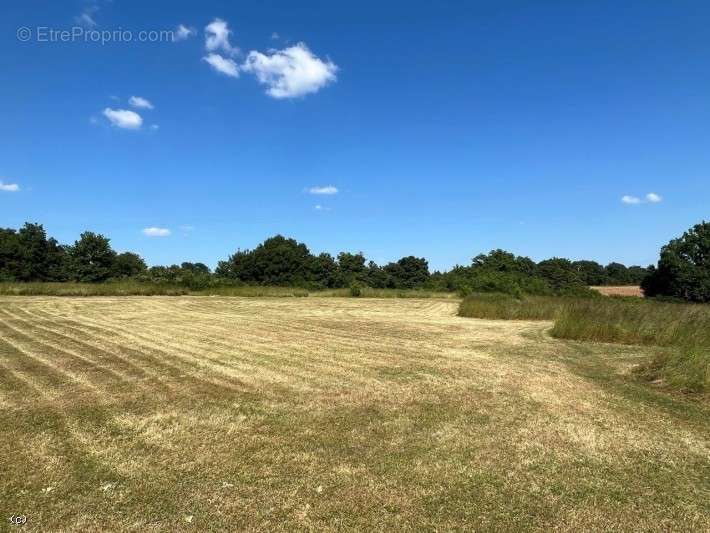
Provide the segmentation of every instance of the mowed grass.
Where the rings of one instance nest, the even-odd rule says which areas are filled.
[[[663,393],[628,379],[629,368],[652,355],[654,349],[556,340],[545,334],[551,322],[474,320],[457,317],[455,300],[419,299],[156,297],[113,298],[0,297],[0,514],[26,514],[26,530],[42,531],[158,530],[162,531],[307,530],[707,530],[710,526],[710,408],[697,399]]]

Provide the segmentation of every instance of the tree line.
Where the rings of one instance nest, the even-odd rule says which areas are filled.
[[[563,258],[551,258],[540,262],[499,249],[474,257],[470,265],[456,266],[445,272],[430,272],[426,258],[408,256],[382,266],[367,260],[362,253],[341,252],[335,257],[328,253],[312,254],[306,245],[280,235],[272,237],[250,250],[238,250],[219,264],[213,273],[206,264],[185,262],[179,265],[148,267],[140,256],[132,252],[116,253],[105,236],[87,231],[71,245],[61,244],[47,235],[41,224],[26,223],[20,230],[0,228],[0,281],[28,282],[33,281],[52,281],[101,282],[128,278],[146,282],[180,284],[196,290],[219,284],[243,284],[289,286],[319,289],[365,286],[376,288],[443,290],[466,292],[502,292],[515,295],[530,294],[584,294],[590,285],[642,285],[648,295],[665,295],[697,301],[710,301],[710,232],[708,223],[700,224],[662,249],[658,267],[627,266],[614,262],[605,266],[590,260],[573,261]]]

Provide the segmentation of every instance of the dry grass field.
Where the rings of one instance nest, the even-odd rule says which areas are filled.
[[[492,321],[456,317],[457,301],[401,299],[161,297],[90,298],[0,297],[0,511],[4,529],[11,514],[26,515],[28,531],[383,530],[710,530],[710,409],[704,400],[666,392],[632,379],[629,368],[660,349],[560,341],[546,335],[550,322]]]
[[[643,297],[643,292],[639,286],[593,286],[589,288],[597,291],[602,294],[606,296],[624,296]]]

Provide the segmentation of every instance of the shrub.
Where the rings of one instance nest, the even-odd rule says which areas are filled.
[[[360,286],[356,283],[352,283],[349,289],[349,293],[351,297],[360,297],[362,294],[362,290]]]

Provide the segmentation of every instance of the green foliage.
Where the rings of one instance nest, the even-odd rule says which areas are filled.
[[[684,233],[682,237],[672,240],[662,248],[657,268],[653,268],[642,284],[642,288],[647,296],[663,296],[677,298],[695,302],[710,302],[710,222],[702,222]]]
[[[578,274],[571,261],[563,258],[552,258],[540,262],[537,266],[537,274],[546,281],[554,291],[559,291],[567,287],[573,286],[582,287],[584,283]]]
[[[355,283],[363,284],[366,283],[368,271],[365,265],[366,259],[362,253],[355,254],[346,252],[342,252],[338,254],[338,267],[339,277],[338,282],[339,286],[349,286]]]
[[[534,275],[536,267],[535,263],[529,258],[521,256],[516,256],[513,254],[500,249],[490,251],[488,254],[480,254],[473,259],[472,266],[476,269],[480,269],[490,271],[528,275]]]
[[[359,284],[355,282],[354,282],[350,285],[349,292],[350,296],[353,297],[360,297],[362,293],[362,290]]]
[[[573,268],[583,283],[589,286],[598,286],[607,284],[608,278],[605,268],[600,264],[594,261],[582,260],[571,263]]]
[[[131,278],[143,273],[148,269],[143,259],[135,253],[127,252],[116,255],[113,263],[112,278]]]
[[[377,265],[373,260],[368,263],[367,280],[367,286],[377,289],[384,289],[390,287],[390,278],[387,272],[381,267]]]
[[[267,239],[253,250],[239,250],[224,261],[220,261],[214,274],[202,263],[183,263],[179,265],[147,267],[141,257],[129,252],[116,255],[105,237],[87,232],[72,246],[64,246],[47,237],[41,225],[27,223],[20,231],[0,228],[0,281],[78,281],[97,282],[112,279],[136,279],[144,282],[181,285],[196,291],[222,286],[254,285],[299,287],[310,290],[348,288],[353,283],[376,289],[457,291],[464,295],[475,292],[503,293],[519,298],[525,295],[556,295],[590,297],[589,285],[620,285],[637,283],[644,276],[647,293],[705,301],[708,283],[707,267],[702,250],[707,247],[707,237],[695,238],[695,252],[687,250],[672,254],[676,248],[669,246],[657,268],[646,269],[637,266],[627,267],[616,262],[603,267],[594,261],[571,261],[561,258],[548,259],[537,264],[531,259],[498,249],[475,257],[469,266],[456,266],[448,272],[429,273],[427,259],[408,256],[381,267],[372,261],[368,263],[362,253],[341,252],[335,260],[328,252],[313,256],[306,245],[280,235]],[[688,270],[677,257],[701,258]],[[676,281],[682,278],[684,288]]]
[[[322,253],[312,259],[312,285],[316,288],[332,288],[338,286],[338,266],[334,258],[329,253]]]
[[[383,270],[387,277],[387,286],[393,288],[408,289],[421,288],[426,284],[429,278],[429,274],[428,263],[426,259],[412,256],[407,256],[394,263],[390,263],[383,268]]]
[[[84,232],[69,250],[70,263],[73,274],[73,279],[80,282],[100,282],[105,281],[110,278],[113,271],[116,254],[110,246],[109,239],[101,235],[90,232]]]
[[[221,261],[218,266],[216,272],[218,276],[243,282],[267,285],[284,286],[288,285],[301,286],[305,285],[313,279],[313,258],[305,244],[278,235],[268,239],[258,246],[254,250],[238,251],[226,261]]]

